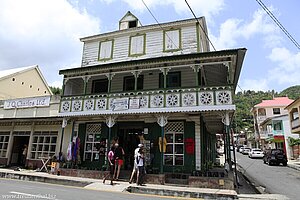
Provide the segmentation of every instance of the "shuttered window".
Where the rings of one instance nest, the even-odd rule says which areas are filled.
[[[113,41],[111,40],[112,41],[108,41],[100,42],[100,46],[99,51],[100,51],[99,56],[99,60],[102,60],[111,59],[112,57]]]
[[[164,34],[164,51],[174,51],[179,50],[181,49],[180,38],[180,30],[171,30],[169,31],[165,31]]]
[[[132,36],[130,39],[130,56],[134,56],[141,55],[145,54],[145,46],[144,48],[145,42],[145,35],[140,35],[138,36]]]

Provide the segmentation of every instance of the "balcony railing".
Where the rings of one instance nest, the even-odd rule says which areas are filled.
[[[156,90],[114,93],[74,96],[66,96],[62,97],[60,107],[60,112],[62,115],[73,114],[88,114],[99,113],[97,114],[106,113],[113,113],[117,111],[130,110],[133,112],[140,111],[144,111],[156,109],[158,111],[167,108],[194,108],[198,106],[228,105],[232,105],[232,91],[228,88],[223,87],[221,88],[188,88],[172,89],[164,90],[162,89]]]

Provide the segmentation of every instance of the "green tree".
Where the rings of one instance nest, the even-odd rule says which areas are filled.
[[[58,87],[54,87],[50,86],[50,88],[53,94],[56,95],[62,95],[62,89]]]

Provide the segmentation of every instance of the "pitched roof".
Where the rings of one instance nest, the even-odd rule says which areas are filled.
[[[292,103],[294,101],[292,100],[287,97],[277,97],[270,100],[262,100],[262,102],[254,106],[255,107],[264,107],[281,106],[286,106]]]
[[[26,71],[30,69],[32,69],[36,67],[37,67],[37,65],[33,65],[33,66],[22,67],[20,68],[16,68],[5,70],[0,71],[0,79],[16,74],[22,72]]]
[[[0,71],[0,80],[3,79],[13,76],[17,74],[22,73],[26,71],[33,70],[31,69],[36,69],[36,70],[38,73],[43,82],[48,90],[48,91],[52,96],[53,94],[45,79],[38,66],[39,65],[33,65],[31,66],[23,67],[10,69],[6,70]]]

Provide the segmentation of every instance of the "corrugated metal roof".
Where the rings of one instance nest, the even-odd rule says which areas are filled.
[[[292,100],[287,97],[275,97],[274,99],[270,100],[262,100],[262,102],[254,106],[255,107],[264,107],[281,106],[286,106],[292,103],[295,100]]]

